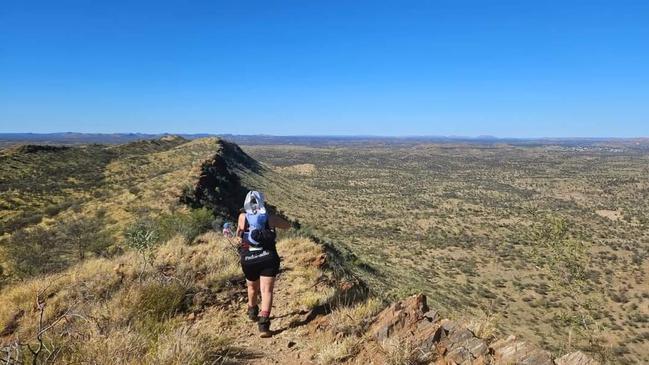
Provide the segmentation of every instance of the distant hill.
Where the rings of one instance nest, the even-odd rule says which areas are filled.
[[[533,146],[548,146],[553,145],[569,147],[593,147],[600,146],[638,148],[649,149],[649,138],[502,138],[486,135],[474,137],[458,136],[412,136],[400,137],[360,135],[356,136],[285,136],[263,135],[204,134],[173,134],[189,140],[200,138],[215,137],[223,138],[242,145],[275,145],[279,144],[317,146],[340,145],[395,144],[402,145],[428,143],[458,143],[481,144],[503,144]],[[121,144],[141,140],[158,139],[172,134],[115,133],[111,134],[63,132],[65,133],[0,133],[0,147],[23,143],[54,144]]]
[[[23,143],[56,144],[90,144],[94,143],[103,144],[121,144],[141,140],[145,140],[158,139],[171,134],[153,134],[131,133],[116,133],[112,134],[92,133],[84,133],[64,132],[62,133],[0,133],[0,143],[6,145],[10,144]],[[193,135],[180,136],[187,139],[193,139],[211,136],[207,134],[195,134]]]

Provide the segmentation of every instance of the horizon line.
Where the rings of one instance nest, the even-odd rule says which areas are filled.
[[[139,136],[171,136],[175,135],[182,136],[209,136],[218,137],[222,136],[245,137],[295,138],[358,138],[381,139],[389,138],[394,139],[413,139],[420,138],[453,139],[504,140],[624,140],[649,139],[649,136],[616,137],[612,136],[603,137],[587,136],[571,136],[515,137],[503,137],[483,134],[474,136],[464,135],[434,135],[426,134],[418,135],[414,134],[402,135],[357,134],[265,134],[267,133],[253,134],[219,133],[199,132],[192,133],[180,132],[175,133],[165,132],[154,133],[148,132],[78,132],[66,131],[64,132],[0,132],[0,136],[8,136],[31,135],[35,136],[72,135],[118,136],[128,135]]]

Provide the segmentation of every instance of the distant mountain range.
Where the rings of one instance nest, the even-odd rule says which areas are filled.
[[[220,137],[241,144],[257,145],[262,144],[327,145],[344,144],[364,144],[368,143],[391,144],[436,143],[470,143],[491,144],[500,143],[521,145],[592,146],[600,145],[613,146],[649,146],[649,138],[507,138],[502,138],[486,135],[481,135],[476,137],[458,136],[406,136],[400,137],[361,135],[349,136],[296,136],[252,135],[215,134],[201,133],[199,134],[173,134],[187,139],[194,139],[213,136]],[[107,144],[118,144],[140,140],[156,139],[164,136],[173,135],[166,133],[156,134],[134,133],[114,133],[110,134],[94,133],[60,132],[62,133],[0,133],[0,146],[21,143],[54,144],[90,144],[94,143]]]
[[[110,134],[98,133],[88,133],[63,132],[59,133],[0,133],[0,141],[38,142],[71,143],[87,143],[118,144],[132,141],[150,139],[156,139],[169,134],[154,134],[132,133],[114,133]],[[208,134],[194,134],[190,135],[180,135],[185,138],[192,139],[210,136]]]

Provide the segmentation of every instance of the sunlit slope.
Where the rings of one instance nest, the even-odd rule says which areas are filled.
[[[358,271],[372,288],[394,298],[420,291],[425,292],[433,306],[456,316],[468,315],[494,317],[502,331],[522,334],[559,352],[569,344],[593,351],[612,351],[631,362],[649,360],[646,344],[649,331],[649,293],[647,285],[649,265],[649,177],[647,166],[649,155],[642,151],[598,148],[584,151],[549,147],[530,147],[427,144],[415,146],[306,147],[302,146],[244,146],[244,150],[269,166],[286,181],[300,186],[301,203],[285,205],[300,212],[300,220],[318,232],[318,236],[347,247],[354,253],[356,267],[366,268]]]
[[[159,140],[137,142],[115,146],[94,145],[77,147],[28,146],[16,147],[2,152],[2,200],[6,209],[2,210],[3,236],[0,242],[0,287],[5,283],[39,274],[60,270],[87,257],[111,256],[123,251],[125,229],[140,221],[151,221],[166,215],[171,226],[178,217],[168,216],[177,211],[189,211],[182,201],[184,192],[191,192],[207,167],[218,161],[240,158],[237,154],[227,153],[226,143],[216,138],[210,138],[191,141],[176,137],[165,137]]]
[[[165,184],[190,183],[186,175],[190,173],[192,165],[208,158],[210,153],[214,153],[216,142],[200,141],[191,142],[177,137],[166,137],[159,140],[135,142],[116,146],[91,145],[85,146],[43,146],[29,145],[14,147],[0,151],[0,203],[2,207],[0,218],[2,233],[10,233],[15,230],[45,221],[71,208],[77,210],[88,202],[103,202],[111,200],[115,203],[122,204],[123,189],[131,189],[136,197],[138,190],[153,190],[140,188],[147,182],[160,185]],[[164,186],[157,191],[167,191]]]
[[[88,219],[93,219],[93,230],[108,232],[119,251],[88,251],[77,257],[65,251],[66,257],[46,257],[52,270],[25,271],[8,264],[10,278],[0,289],[0,354],[13,363],[31,362],[33,358],[58,363],[96,362],[101,363],[209,363],[258,358],[260,364],[277,357],[277,349],[270,343],[261,347],[254,343],[253,327],[243,316],[245,289],[237,255],[230,242],[211,230],[214,222],[236,215],[246,189],[238,175],[247,176],[263,186],[272,186],[272,173],[245,154],[234,144],[213,138],[192,141],[174,140],[175,145],[159,146],[170,140],[150,143],[158,147],[135,154],[112,155],[109,147],[96,146],[50,150],[35,148],[39,152],[71,152],[72,156],[48,155],[32,161],[33,166],[50,158],[63,167],[67,159],[80,160],[87,147],[111,157],[93,171],[93,185],[76,186],[78,193],[66,185],[55,192],[64,200],[71,198],[73,193],[81,197],[76,203],[47,218],[12,231],[1,244],[4,251],[8,244],[28,243],[23,238],[47,239],[49,235],[61,237],[60,244],[72,237],[69,227],[88,228]],[[325,252],[324,247],[294,233],[278,242],[285,270],[279,279],[277,305],[283,312],[274,325],[296,327],[308,324],[315,317],[309,312],[319,313],[335,304],[351,305],[363,296],[343,299],[349,293],[365,293],[364,288],[344,271],[339,261]],[[76,169],[64,170],[69,175],[84,176],[90,167],[78,164]],[[43,352],[31,353],[24,344],[37,348],[43,340]],[[27,191],[16,184],[16,196],[27,196]],[[289,330],[289,337],[296,340],[300,334]],[[84,163],[91,164],[92,158],[85,155]],[[195,219],[200,219],[201,226],[195,227]],[[115,147],[124,151],[131,146]],[[84,195],[91,187],[94,193]],[[77,227],[74,222],[86,222]]]

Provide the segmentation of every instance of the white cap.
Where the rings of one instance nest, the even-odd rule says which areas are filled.
[[[264,205],[264,198],[263,194],[257,191],[249,191],[245,198],[244,207],[246,213],[251,214],[256,214],[258,213],[263,214],[267,213]]]

